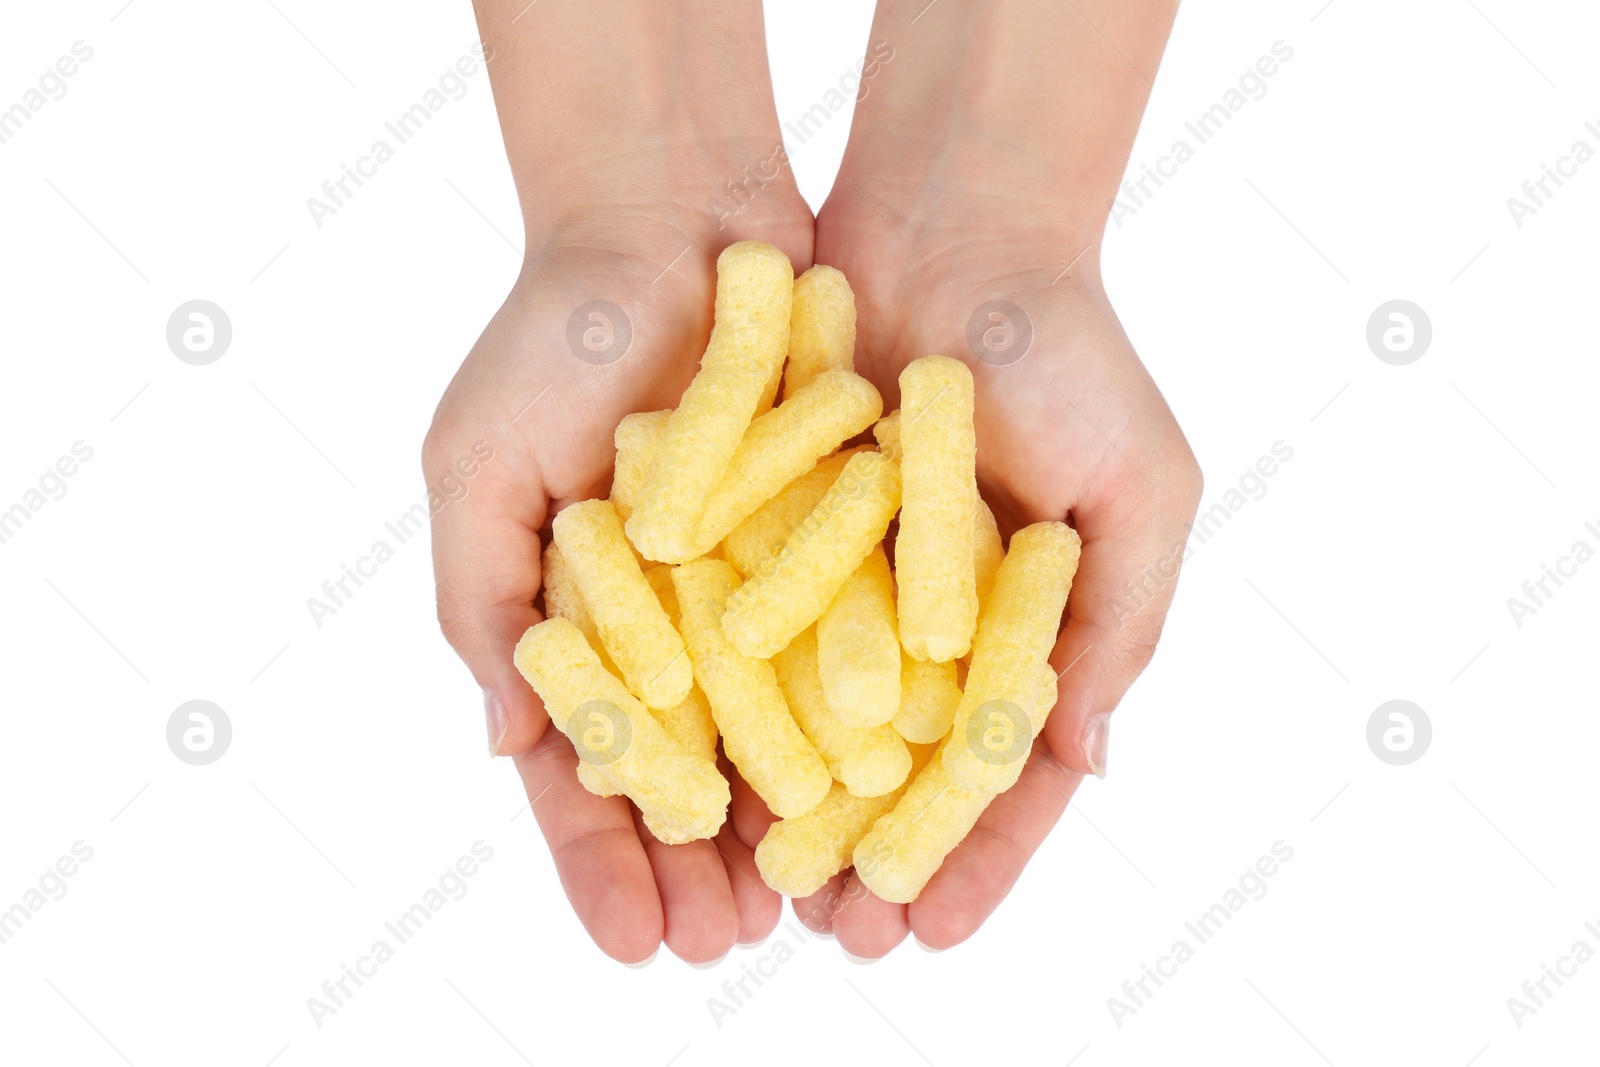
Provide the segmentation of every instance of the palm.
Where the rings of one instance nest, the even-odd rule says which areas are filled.
[[[513,756],[573,907],[602,950],[626,962],[647,958],[664,940],[677,956],[695,962],[718,958],[737,940],[759,940],[776,924],[782,899],[762,884],[752,853],[772,816],[724,764],[734,787],[730,818],[717,838],[669,848],[644,829],[624,797],[596,798],[577,783],[575,754],[512,666],[511,647],[537,618],[541,540],[552,514],[570,501],[606,495],[614,457],[612,431],[626,413],[673,406],[693,375],[710,330],[716,254],[726,242],[752,236],[785,246],[799,270],[809,265],[810,216],[794,217],[724,236],[707,233],[699,213],[685,214],[686,224],[610,242],[551,238],[484,331],[442,399],[423,454],[431,485],[478,441],[492,442],[494,454],[467,482],[467,494],[435,514],[434,545],[441,624],[482,685],[506,711],[495,751]]]
[[[979,226],[983,241],[906,220],[894,225],[853,185],[831,199],[818,219],[817,260],[843,269],[856,290],[858,313],[857,365],[894,406],[899,371],[915,358],[938,352],[965,360],[975,372],[979,483],[1005,534],[1034,521],[1070,519],[1085,537],[1085,555],[1075,583],[1068,625],[1051,660],[1062,674],[1061,701],[1017,786],[997,798],[914,904],[882,902],[843,874],[823,890],[847,902],[832,923],[843,945],[860,955],[879,956],[913,931],[925,944],[944,947],[969,937],[1004,897],[1088,770],[1080,737],[1086,716],[1104,710],[1093,703],[1106,678],[1142,667],[1159,633],[1170,586],[1144,611],[1119,611],[1123,581],[1155,558],[1192,518],[1199,487],[1197,469],[1174,419],[1116,321],[1093,270],[1062,271],[1079,249],[1053,247],[1031,234]],[[801,915],[818,913],[818,900],[795,902]]]

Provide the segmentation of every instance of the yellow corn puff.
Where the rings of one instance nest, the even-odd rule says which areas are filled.
[[[856,311],[853,293],[843,273],[831,266],[815,265],[796,278],[794,284],[787,369],[784,378],[784,395],[787,399],[819,375],[829,370],[853,371],[856,333]]]
[[[627,521],[627,535],[646,559],[678,564],[696,556],[698,527],[708,498],[724,476],[776,366],[782,363],[788,342],[793,276],[788,258],[774,246],[748,241],[731,245],[719,255],[714,327],[699,369],[668,420],[663,441],[639,491],[634,512]]]
[[[709,703],[698,684],[692,686],[686,699],[675,707],[656,711],[657,716],[669,733],[689,750],[714,761],[716,757],[717,733]],[[658,564],[647,569],[643,573],[673,625],[682,632],[676,593],[671,578],[672,567]]]
[[[788,538],[780,551],[765,562],[750,580],[728,599],[722,626],[731,643],[745,655],[764,659],[776,653],[821,615],[840,588],[882,538],[900,503],[900,471],[895,463],[870,450],[853,456],[808,518]]]
[[[648,706],[659,709],[672,708],[684,701],[694,681],[682,638],[673,627],[630,551],[614,506],[607,500],[587,500],[565,507],[553,520],[553,533],[563,559],[571,570],[605,647],[632,692]]]
[[[910,770],[911,760],[905,741],[886,724],[862,729],[845,724],[827,705],[818,671],[818,638],[815,628],[808,628],[771,659],[778,681],[795,720],[825,762],[831,775],[854,796],[871,797],[883,795],[903,784]]]
[[[895,549],[900,639],[912,658],[940,662],[954,659],[968,652],[977,621],[974,536],[977,493],[975,474],[974,387],[971,371],[960,360],[930,355],[908,364],[899,377],[903,407],[899,426],[904,482],[904,497]]]
[[[720,547],[727,559],[744,578],[749,579],[762,563],[779,551],[790,534],[804,522],[837,478],[852,455],[868,449],[861,447],[843,451],[820,461],[813,469],[790,482],[787,486],[729,533]]]
[[[942,758],[953,784],[997,794],[1015,783],[1054,700],[1054,686],[1049,692],[1050,705],[1044,704],[1040,669],[1054,645],[1082,546],[1077,532],[1061,522],[1042,522],[1025,527],[1012,537],[1010,549],[1000,567],[976,637],[963,695]]]
[[[901,692],[901,652],[896,627],[893,584],[888,561],[881,544],[874,546],[868,556],[838,591],[816,624],[816,647],[822,685],[828,706],[846,726],[873,727],[891,722],[899,708]]]
[[[873,427],[873,434],[881,452],[893,460],[900,463],[900,434],[901,412],[897,409],[889,414],[882,417]]]
[[[528,628],[514,651],[514,663],[545,704],[553,723],[572,740],[582,761],[604,769],[607,775],[647,817],[658,837],[670,843],[713,837],[724,821],[730,797],[728,784],[712,762],[685,751],[615,677],[606,672],[578,628],[559,616]]]
[[[1005,554],[995,517],[988,505],[979,496],[975,514],[975,592],[979,602],[980,612],[993,586],[995,575]]]
[[[819,459],[871,425],[881,411],[881,399],[876,389],[865,379],[846,371],[832,371],[822,374],[785,399],[780,406],[753,421],[741,441],[725,476],[707,503],[699,528],[699,545],[705,549],[723,540],[732,530],[795,479],[813,469]]]
[[[865,798],[853,796],[837,781],[822,802],[805,816],[773,823],[755,850],[755,861],[765,883],[776,891],[798,899],[816,892],[829,878],[850,865],[853,848],[879,818],[892,810],[912,779],[908,779],[893,791],[878,797]],[[912,776],[928,764],[936,746],[912,745]]]
[[[990,802],[994,794],[963,788],[952,782],[941,757],[951,746],[947,739],[938,754],[917,774],[894,807],[879,819],[853,849],[852,860],[857,877],[877,897],[895,904],[914,901],[950,852],[965,838]]]
[[[908,742],[927,744],[937,742],[949,732],[961,697],[955,662],[938,663],[914,660],[908,655],[903,655],[900,704],[892,723],[896,731]]]
[[[624,523],[632,514],[638,494],[663,439],[670,410],[630,413],[620,421],[614,434],[616,457],[610,499]]]
[[[739,579],[729,564],[714,560],[699,560],[674,568],[672,576],[696,679],[707,697],[728,758],[775,815],[788,819],[805,813],[823,799],[831,781],[826,765],[793,719],[770,663],[743,655],[725,638],[720,621],[729,595],[739,587]]]
[[[571,571],[561,556],[558,546],[552,541],[546,546],[543,556],[542,582],[546,616],[566,618],[575,625],[598,656],[603,667],[612,674],[619,673],[601,644],[596,626],[584,603]],[[616,795],[620,792],[602,768],[592,764],[579,762],[577,775],[581,784],[592,793],[602,797]]]

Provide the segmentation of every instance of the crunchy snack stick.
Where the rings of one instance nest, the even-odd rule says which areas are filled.
[[[698,545],[704,549],[714,545],[791,482],[806,473],[844,441],[866,429],[880,415],[882,403],[877,390],[865,379],[848,371],[827,371],[784,399],[780,406],[752,421],[730,463],[728,470],[708,501],[699,526]]]
[[[788,342],[793,276],[787,256],[770,245],[747,241],[731,245],[719,255],[714,327],[700,368],[667,421],[665,438],[638,494],[636,508],[626,524],[629,538],[645,557],[659,562],[680,563],[696,556],[698,527],[707,499],[720,482],[777,365],[782,363]]]
[[[981,609],[993,587],[994,579],[1005,554],[995,517],[990,508],[980,497],[977,502],[975,533],[975,591]]]
[[[882,417],[873,427],[873,434],[881,452],[898,463],[901,459],[900,446],[901,411],[897,409],[889,414]]]
[[[670,733],[689,750],[713,761],[716,759],[717,731],[708,700],[696,683],[691,686],[688,696],[677,706],[656,712],[658,718]],[[672,567],[658,564],[647,569],[644,574],[673,625],[681,632],[680,611],[671,577]]]
[[[997,794],[1014,784],[1054,699],[1054,685],[1044,694],[1041,671],[1055,641],[1082,546],[1078,534],[1062,522],[1040,522],[1021,529],[1012,537],[1010,550],[1000,567],[976,637],[963,695],[952,728],[952,743],[947,744],[941,757],[953,784]]]
[[[599,658],[603,667],[614,675],[620,673],[605,652],[593,619],[583,601],[575,579],[553,540],[544,551],[542,579],[546,616],[565,618],[576,626]],[[580,761],[577,772],[580,783],[593,794],[603,797],[621,792],[601,767]]]
[[[728,784],[712,762],[686,752],[614,676],[607,673],[577,627],[559,616],[530,627],[518,643],[513,658],[519,670],[542,699],[554,724],[572,739],[582,761],[597,766],[642,811],[657,837],[670,844],[713,837],[724,821],[730,797]]]
[[[855,847],[851,858],[857,876],[875,896],[895,904],[914,901],[950,852],[964,839],[995,795],[978,790],[965,789],[953,783],[944,766],[942,755],[952,744],[948,739],[910,784],[893,808],[879,819]]]
[[[900,374],[902,405],[899,427],[904,479],[904,499],[895,549],[901,643],[914,659],[944,662],[967,653],[977,621],[974,536],[977,493],[975,474],[974,387],[971,373],[961,361],[941,356],[929,356],[911,362]]]
[[[937,742],[949,732],[961,697],[955,662],[937,663],[915,660],[905,654],[902,661],[901,701],[891,725],[908,742],[928,744]]]
[[[731,643],[746,655],[765,659],[780,650],[821,615],[840,588],[882,538],[900,503],[900,474],[897,464],[870,450],[853,456],[806,521],[788,537],[779,553],[767,560],[752,578],[729,599],[722,625]]]
[[[816,648],[823,691],[829,707],[847,727],[874,727],[890,722],[899,708],[901,693],[901,651],[896,630],[893,582],[887,558],[879,543],[840,588],[816,624]]]
[[[647,705],[657,709],[673,708],[685,699],[694,680],[683,642],[645,579],[627,543],[614,506],[608,500],[587,500],[565,507],[553,520],[554,536],[562,557],[571,569],[584,602],[593,617],[602,642],[632,692]]]
[[[743,655],[725,638],[720,621],[728,595],[739,587],[739,579],[729,564],[715,560],[699,560],[674,568],[672,576],[696,679],[708,698],[728,758],[773,813],[784,819],[801,815],[820,803],[832,780],[823,761],[793,719],[770,663]]]
[[[823,372],[830,370],[853,370],[856,329],[856,311],[853,293],[843,273],[835,268],[818,264],[802,273],[794,282],[788,362],[784,378],[784,397],[789,397]]]
[[[816,892],[829,878],[850,865],[854,846],[882,816],[892,810],[911,782],[910,776],[900,787],[883,796],[867,798],[853,796],[837,781],[822,802],[805,816],[773,823],[755,850],[755,861],[765,883],[776,891],[798,899]],[[933,745],[911,746],[912,777],[927,765],[935,749]]]
[[[620,421],[614,434],[616,457],[610,498],[624,523],[631,516],[640,489],[664,437],[670,410],[630,413]]]
[[[728,560],[746,580],[753,575],[762,563],[779,551],[790,534],[804,522],[837,478],[852,455],[868,449],[864,446],[839,452],[817,463],[813,469],[793,480],[780,492],[727,535],[721,547]]]
[[[806,629],[772,659],[778,681],[796,721],[825,762],[831,775],[854,796],[871,797],[887,794],[905,782],[912,763],[905,742],[886,724],[863,729],[845,724],[828,706],[818,671],[818,639],[815,627]]]

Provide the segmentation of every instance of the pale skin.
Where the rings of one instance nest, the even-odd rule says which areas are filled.
[[[772,816],[736,774],[729,820],[716,840],[665,847],[643,829],[624,797],[595,798],[576,781],[574,752],[511,663],[511,647],[538,615],[541,533],[560,506],[606,492],[613,454],[612,429],[625,413],[671,406],[692,376],[708,335],[716,253],[734,240],[765,240],[785,250],[797,273],[818,261],[843,269],[857,294],[857,366],[895,407],[899,369],[929,352],[966,358],[976,377],[979,482],[1005,533],[1035,520],[1070,520],[1084,537],[1083,557],[1053,662],[1060,674],[1058,702],[1018,784],[997,799],[912,905],[876,899],[846,872],[794,907],[799,918],[859,957],[881,957],[911,935],[936,948],[971,937],[1009,891],[1086,774],[1105,771],[1108,716],[1152,656],[1176,583],[1174,548],[1183,544],[1200,498],[1200,471],[1170,411],[1123,333],[1099,279],[1099,242],[1176,8],[1153,0],[938,0],[879,0],[870,41],[893,47],[859,104],[838,182],[815,220],[785,167],[767,165],[780,142],[757,0],[682,0],[655,6],[615,0],[475,0],[508,153],[523,207],[528,254],[523,272],[445,393],[423,451],[430,486],[482,440],[495,448],[464,496],[435,514],[433,535],[440,622],[485,694],[492,752],[513,758],[576,914],[602,951],[625,963],[647,959],[661,946],[698,963],[768,935],[780,920],[782,899],[762,884],[752,854]],[[594,298],[622,306],[634,329],[627,354],[609,366],[579,361],[566,343],[569,315]],[[966,345],[972,311],[995,298],[1020,306],[1033,326],[1032,347],[1009,366],[982,362]],[[706,207],[751,168],[774,176],[736,213],[719,218]]]

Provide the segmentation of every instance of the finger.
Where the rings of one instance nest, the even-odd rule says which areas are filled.
[[[540,582],[540,546],[537,532],[546,511],[544,492],[532,462],[509,446],[436,422],[424,447],[424,472],[428,481],[438,618],[445,636],[483,690],[490,755],[525,753],[540,737],[548,720],[542,704],[512,664],[512,652],[523,631],[541,619],[533,604]]]
[[[793,899],[792,904],[795,914],[806,928],[816,933],[832,936],[835,915],[841,903],[850,872],[846,870],[836,874],[815,892],[806,897]]]
[[[1017,783],[992,801],[965,839],[952,851],[916,900],[908,906],[910,927],[919,941],[930,948],[945,949],[963,941],[976,931],[1010,891],[1030,858],[1061,816],[1082,775],[1067,768],[1043,746],[1035,746]]]
[[[653,871],[664,920],[664,943],[673,954],[688,963],[707,963],[721,958],[731,950],[739,931],[739,919],[723,860],[710,840],[700,840],[677,845],[663,844],[643,824],[642,817],[633,813],[637,836]]]
[[[773,930],[781,919],[783,897],[764,883],[755,862],[754,853],[738,836],[730,824],[725,823],[714,840],[727,871],[728,881],[738,915],[737,944],[748,945],[763,941]]]
[[[1052,652],[1051,662],[1058,675],[1058,702],[1043,731],[1052,748],[1070,770],[1105,775],[1111,713],[1151,660],[1172,601],[1199,492],[1199,474],[1175,463],[1160,490],[1129,474],[1117,488],[1093,493],[1073,509],[1073,518],[1084,545],[1068,601],[1066,625]]]
[[[603,952],[624,964],[645,960],[659,948],[664,932],[663,910],[651,866],[635,828],[631,807],[623,796],[600,798],[588,792],[576,779],[577,756],[565,736],[551,729],[531,749],[514,757],[533,811],[548,844],[566,895],[587,932]]]
[[[833,921],[833,931],[841,947],[853,956],[869,959],[881,958],[903,941],[910,931],[906,905],[887,902],[871,893],[852,871],[848,879]]]

